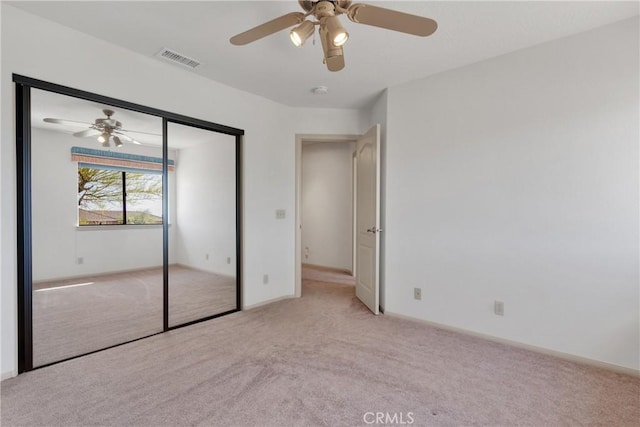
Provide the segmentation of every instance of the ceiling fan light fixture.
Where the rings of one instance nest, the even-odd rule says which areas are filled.
[[[104,144],[106,141],[108,144],[109,136],[110,136],[108,132],[104,132],[97,138],[98,142],[100,142]]]
[[[108,139],[107,139],[103,142],[102,143],[102,147],[103,147],[107,148],[110,147],[110,144]]]
[[[121,147],[123,146],[123,142],[121,141],[119,137],[115,136],[113,136],[113,139],[115,147]]]
[[[291,40],[293,44],[297,47],[301,47],[306,41],[314,32],[314,24],[309,21],[304,21],[298,26],[291,30],[290,35]]]
[[[328,59],[339,56],[343,56],[343,48],[341,47],[337,47],[333,46],[328,48],[326,54],[326,58]]]
[[[347,42],[349,35],[340,22],[337,16],[330,16],[325,19],[325,26],[327,31],[329,35],[329,39],[334,46],[339,47],[343,46]]]
[[[346,42],[348,39],[348,33],[344,32],[340,33],[333,38],[333,44],[337,47],[343,46]]]

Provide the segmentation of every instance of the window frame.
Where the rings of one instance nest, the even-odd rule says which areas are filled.
[[[127,174],[136,173],[147,175],[158,175],[162,177],[162,172],[157,172],[140,170],[138,171],[114,168],[108,168],[98,167],[102,165],[91,165],[80,163],[78,163],[77,169],[85,168],[97,170],[112,170],[120,173],[121,175],[120,185],[122,213],[122,222],[114,224],[82,224],[80,221],[80,211],[82,208],[79,203],[77,207],[77,227],[81,228],[92,227],[120,227],[125,226],[129,227],[134,226],[141,226],[145,227],[150,226],[160,226],[164,225],[165,219],[165,213],[162,211],[160,218],[160,222],[148,223],[129,223],[128,220],[127,197]],[[160,193],[159,201],[162,206],[165,195],[164,187]]]

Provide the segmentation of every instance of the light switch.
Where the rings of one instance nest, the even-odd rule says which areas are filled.
[[[286,211],[283,209],[279,209],[277,210],[276,211],[276,219],[285,219],[286,215]]]

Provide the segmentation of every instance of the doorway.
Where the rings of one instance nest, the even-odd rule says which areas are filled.
[[[317,144],[322,148],[322,144],[342,144],[349,143],[355,150],[346,152],[356,153],[344,159],[344,167],[350,179],[345,179],[343,174],[343,181],[350,181],[351,220],[347,220],[349,232],[339,231],[351,240],[350,273],[356,272],[356,296],[375,314],[379,314],[379,258],[380,218],[379,214],[380,172],[379,152],[380,126],[375,124],[365,135],[296,135],[296,235],[295,268],[295,296],[302,297],[302,263],[311,259],[323,259],[327,262],[337,262],[335,258],[324,258],[319,254],[317,258],[313,257],[315,250],[305,244],[310,240],[306,238],[303,247],[303,215],[308,206],[303,206],[303,153],[305,145],[309,146]],[[336,231],[327,227],[335,227],[335,222],[321,225],[316,233],[332,233]],[[324,166],[334,174],[335,166]],[[323,209],[316,203],[315,210]],[[328,248],[320,248],[320,252],[326,251]]]
[[[354,147],[359,135],[342,134],[338,135],[300,134],[296,136],[296,245],[295,268],[295,297],[302,297],[302,264],[322,265],[324,263],[323,267],[331,267],[352,273],[355,265],[353,243],[353,212],[355,212],[355,204],[352,196],[348,208],[337,209],[342,212],[340,220],[349,222],[349,226],[344,228],[350,230],[351,235],[347,237],[350,242],[350,252],[348,256],[343,253],[337,256],[327,254],[326,248],[310,246],[310,242],[306,238],[303,245],[303,214],[304,210],[310,211],[320,209],[319,204],[323,203],[323,200],[317,201],[310,206],[303,206],[303,153],[306,148],[325,158],[318,162],[319,167],[329,157],[347,153],[350,147]],[[319,222],[312,232],[311,242],[318,241],[314,238],[317,229],[321,232],[321,228],[327,224],[327,220]],[[349,171],[349,194],[353,188],[353,172]],[[312,171],[311,177],[320,176],[320,171]],[[345,165],[342,165],[341,170],[344,176]],[[349,212],[347,218],[345,219],[345,211]],[[350,156],[350,166],[354,162]],[[347,267],[343,267],[348,258]]]
[[[302,264],[309,266],[332,270],[353,276],[353,213],[354,209],[353,190],[353,154],[355,150],[355,142],[331,142],[304,141],[302,147],[301,200],[302,250]]]

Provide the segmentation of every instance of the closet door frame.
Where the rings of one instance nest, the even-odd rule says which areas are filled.
[[[244,130],[181,115],[89,92],[20,75],[12,74],[15,86],[16,140],[17,259],[17,280],[18,374],[51,365],[33,366],[33,348],[32,299],[33,283],[31,172],[31,89],[37,89],[121,108],[162,118],[163,138],[163,162],[162,166],[163,180],[163,218],[168,218],[168,143],[167,130],[169,122],[191,126],[235,137],[236,221],[236,308],[231,310],[179,325],[169,326],[168,296],[169,286],[168,278],[169,264],[169,222],[163,220],[163,329],[160,333],[219,317],[241,310],[242,290],[242,144]],[[153,334],[51,363],[58,363],[152,336]]]

